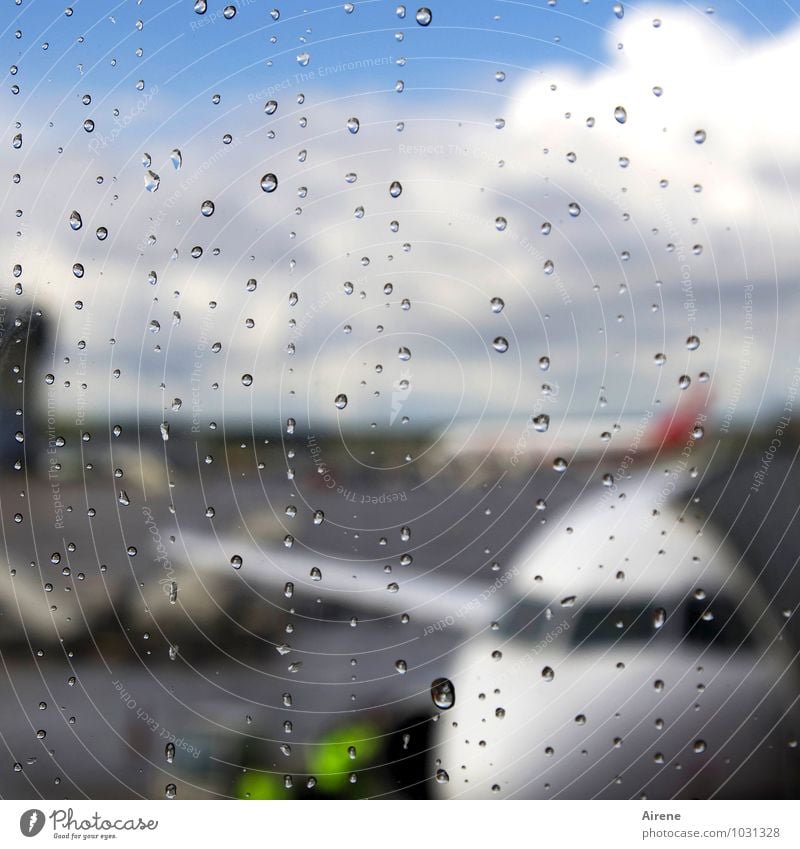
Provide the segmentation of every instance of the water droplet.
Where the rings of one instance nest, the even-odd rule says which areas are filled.
[[[167,763],[171,764],[174,762],[175,752],[175,747],[173,743],[167,743],[165,747],[165,756]]]
[[[432,11],[427,7],[420,7],[417,11],[415,17],[416,22],[421,26],[428,26],[432,21]]]
[[[170,160],[175,170],[179,170],[182,166],[182,154],[180,150],[176,148],[172,150],[170,156]]]
[[[654,355],[654,363],[658,366],[663,366],[667,359],[664,353],[659,352]]]
[[[337,409],[342,410],[347,406],[348,400],[347,396],[344,394],[340,394],[336,396],[334,403]]]
[[[394,664],[396,671],[401,674],[405,674],[408,668],[406,660],[399,659]]]
[[[614,111],[614,117],[618,123],[623,124],[627,121],[627,113],[625,108],[621,106],[617,106]]]
[[[568,466],[567,462],[564,458],[558,457],[553,461],[552,468],[557,472],[562,473],[566,470]]]
[[[624,16],[624,8],[622,3],[616,1],[612,8],[615,15],[618,19],[622,19]]]
[[[402,184],[398,181],[394,181],[390,184],[389,191],[392,198],[396,198],[400,196],[403,190]]]
[[[215,208],[215,204],[210,200],[204,200],[201,206],[201,214],[205,217],[210,217],[214,214]]]
[[[233,555],[230,560],[230,564],[234,569],[238,570],[242,567],[243,561],[241,556],[237,555]]]
[[[233,18],[236,14],[236,7],[233,5],[229,5],[224,8],[223,13],[224,18],[229,20]]]
[[[455,690],[451,681],[446,678],[436,678],[431,685],[431,697],[435,705],[442,710],[446,710],[452,708],[455,703]]]
[[[684,374],[679,377],[678,381],[678,385],[681,390],[685,390],[688,389],[691,383],[691,379],[688,375]]]
[[[579,205],[575,202],[571,202],[568,206],[568,211],[571,217],[577,217],[581,214],[581,209]]]
[[[194,10],[196,14],[201,15],[206,13],[207,9],[207,0],[197,0],[194,4]]]
[[[666,612],[664,608],[659,607],[654,609],[652,615],[652,623],[654,628],[658,629],[662,628],[666,621],[667,617]]]
[[[84,266],[80,263],[75,263],[72,268],[72,272],[75,277],[79,279],[84,276]]]
[[[693,745],[693,751],[699,754],[705,752],[707,748],[707,743],[703,740],[696,740]]]
[[[687,338],[686,343],[687,349],[692,351],[697,349],[700,345],[700,339],[696,335],[692,335]]]
[[[177,794],[177,788],[174,783],[166,784],[165,793],[167,799],[172,799],[176,798]]]
[[[438,784],[445,784],[449,782],[449,774],[445,770],[440,768],[436,770],[435,779]]]
[[[72,230],[76,231],[81,229],[83,222],[80,214],[74,209],[69,216],[69,223]]]
[[[398,358],[402,361],[407,361],[411,359],[411,354],[410,350],[406,347],[400,347],[398,350]]]
[[[302,52],[296,55],[296,59],[299,65],[304,67],[308,65],[311,58],[309,52]]]
[[[346,124],[347,128],[351,134],[357,134],[360,128],[360,123],[359,119],[355,117],[352,117],[348,119]]]
[[[160,176],[151,170],[147,170],[144,176],[144,182],[146,190],[151,193],[157,191],[160,185]]]
[[[274,192],[278,185],[278,180],[275,174],[271,173],[267,173],[261,178],[260,185],[263,191],[267,193],[271,193]]]
[[[693,136],[695,143],[700,144],[704,143],[706,139],[707,135],[705,130],[699,129],[695,131],[694,136]]]
[[[253,376],[247,373],[242,375],[241,380],[242,384],[247,387],[252,385],[253,381]]]
[[[499,297],[491,298],[491,308],[493,313],[498,314],[503,310],[505,305],[503,300]]]
[[[552,668],[546,665],[541,672],[541,676],[545,681],[549,682],[553,681],[554,677],[554,672]]]
[[[501,336],[497,336],[493,341],[493,347],[497,352],[501,353],[505,353],[509,348],[509,344],[506,338]]]

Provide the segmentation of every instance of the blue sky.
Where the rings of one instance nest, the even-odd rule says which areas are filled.
[[[24,0],[18,8],[7,0],[8,23],[2,34],[5,56],[19,64],[23,78],[34,82],[44,75],[64,81],[83,62],[85,72],[96,69],[92,84],[113,86],[136,68],[173,82],[177,93],[192,96],[207,86],[228,80],[246,89],[300,73],[295,56],[304,49],[312,55],[308,70],[377,55],[406,56],[409,62],[404,76],[414,79],[414,59],[437,59],[415,83],[439,87],[481,80],[483,63],[505,68],[509,74],[535,70],[544,64],[565,63],[587,70],[608,63],[614,49],[609,37],[619,23],[610,0],[560,0],[551,7],[543,0],[524,2],[509,0],[476,3],[442,2],[432,4],[433,24],[424,28],[414,24],[415,5],[409,5],[404,20],[395,15],[396,2],[361,0],[349,15],[340,3],[315,2],[285,5],[277,22],[269,16],[270,4],[254,0],[236,3],[237,13],[230,21],[222,17],[223,2],[211,2],[205,16],[193,14],[191,0],[163,4],[153,2],[92,3],[83,0],[71,4],[74,14],[67,19],[59,5],[38,0]],[[712,6],[714,21],[735,31],[737,40],[767,39],[799,21],[797,4],[783,0],[684,2],[665,0],[658,7],[689,8],[704,16]],[[625,19],[651,14],[652,4],[624,3]],[[353,86],[367,82],[368,74],[347,77]],[[132,53],[137,46],[145,47],[145,56],[137,59]],[[109,57],[117,58],[117,68],[109,70]],[[145,22],[142,33],[135,29],[137,19]],[[14,37],[18,27],[23,33],[21,40]],[[232,67],[230,51],[235,51],[236,61]],[[40,46],[46,40],[50,46],[45,52]],[[405,36],[401,43],[395,39],[398,32]],[[74,43],[82,34],[84,43]]]

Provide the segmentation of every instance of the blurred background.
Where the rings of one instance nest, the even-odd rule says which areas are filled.
[[[3,0],[2,281],[0,285],[0,795],[6,798],[623,798],[796,797],[800,788],[798,737],[800,354],[797,348],[798,114],[791,108],[800,46],[797,3],[616,3],[600,0],[441,2],[424,8],[374,0],[340,4],[126,0],[56,7],[41,0]]]

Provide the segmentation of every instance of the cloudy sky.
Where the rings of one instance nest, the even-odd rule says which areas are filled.
[[[198,16],[191,3],[121,2],[99,17],[96,4],[76,2],[71,16],[40,1],[24,0],[2,34],[4,54],[14,65],[2,85],[6,186],[0,242],[7,266],[1,294],[14,303],[16,285],[50,317],[57,355],[36,370],[54,373],[59,407],[66,419],[87,398],[101,420],[171,421],[178,424],[252,421],[265,432],[292,416],[306,432],[367,427],[384,436],[401,427],[504,429],[546,409],[554,425],[587,425],[592,435],[648,409],[673,409],[686,374],[695,403],[742,426],[784,404],[796,362],[798,213],[791,192],[800,174],[797,110],[791,108],[800,54],[800,24],[788,3],[685,3],[625,4],[622,17],[607,0],[433,5],[430,26],[415,23],[416,5],[399,18],[396,3],[375,2],[279,8],[276,20],[263,3],[240,2],[229,20],[218,2]],[[268,173],[278,178],[273,192],[260,188]],[[73,209],[81,215],[80,230],[69,226]],[[555,387],[545,402],[541,384]]]

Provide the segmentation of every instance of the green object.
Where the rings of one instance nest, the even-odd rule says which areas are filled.
[[[236,783],[236,797],[242,799],[256,799],[260,800],[271,799],[285,799],[287,794],[284,789],[282,780],[274,775],[256,772],[244,771]]]

